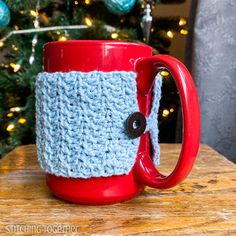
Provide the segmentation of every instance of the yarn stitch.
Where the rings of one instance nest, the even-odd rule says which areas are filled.
[[[125,126],[128,116],[134,112],[139,111],[136,95],[137,90],[136,85],[136,74],[132,72],[114,71],[116,72],[102,72],[94,71],[89,73],[79,72],[73,72],[63,73],[59,72],[51,73],[44,72],[39,74],[36,81],[36,119],[37,149],[38,159],[42,169],[49,173],[59,176],[77,178],[104,177],[116,175],[128,174],[134,165],[139,144],[140,138],[133,139],[128,136]],[[159,164],[159,154],[157,118],[157,114],[161,92],[161,79],[157,77],[155,85],[151,115],[147,119],[147,130],[149,130],[152,138],[154,153],[153,157],[155,164]]]

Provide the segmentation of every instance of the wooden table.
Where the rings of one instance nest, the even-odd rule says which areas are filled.
[[[196,164],[190,176],[181,184],[169,190],[159,190],[148,188],[139,196],[127,202],[105,206],[85,206],[68,203],[52,196],[45,183],[44,174],[37,163],[36,154],[36,149],[34,145],[28,145],[17,148],[0,161],[0,234],[7,235],[17,233],[25,235],[42,235],[55,233],[73,235],[119,235],[236,235],[236,166],[225,158],[206,145],[201,145]],[[173,168],[179,153],[180,145],[174,144],[161,144],[162,165],[158,168],[166,174]]]

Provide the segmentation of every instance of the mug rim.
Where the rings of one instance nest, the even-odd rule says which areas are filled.
[[[124,41],[116,40],[67,40],[65,41],[55,41],[49,42],[44,45],[44,47],[53,46],[57,46],[76,45],[84,45],[95,46],[102,45],[119,46],[127,46],[125,47],[133,46],[149,48],[152,48],[148,45],[143,43],[144,44],[133,42]]]

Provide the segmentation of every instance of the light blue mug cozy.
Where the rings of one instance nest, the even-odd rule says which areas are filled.
[[[59,72],[51,73],[43,72],[39,74],[36,80],[36,116],[37,152],[39,162],[43,170],[57,176],[77,178],[104,177],[116,175],[128,174],[134,165],[137,154],[140,138],[130,138],[126,129],[126,120],[133,113],[139,111],[137,99],[136,76],[135,72],[126,72],[122,71],[106,72],[94,71],[89,73],[79,72],[71,72],[63,73]],[[150,132],[153,148],[153,159],[155,164],[159,164],[159,155],[157,115],[161,93],[161,76],[157,74],[153,90],[153,97],[151,113],[147,119],[147,124],[146,131]]]

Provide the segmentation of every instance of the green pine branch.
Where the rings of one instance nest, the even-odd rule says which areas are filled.
[[[31,1],[27,0],[5,0],[5,1],[8,6],[12,11],[27,10],[35,9],[37,4],[38,0],[29,0]],[[48,4],[53,1],[47,0],[40,0],[40,5],[43,6]]]

